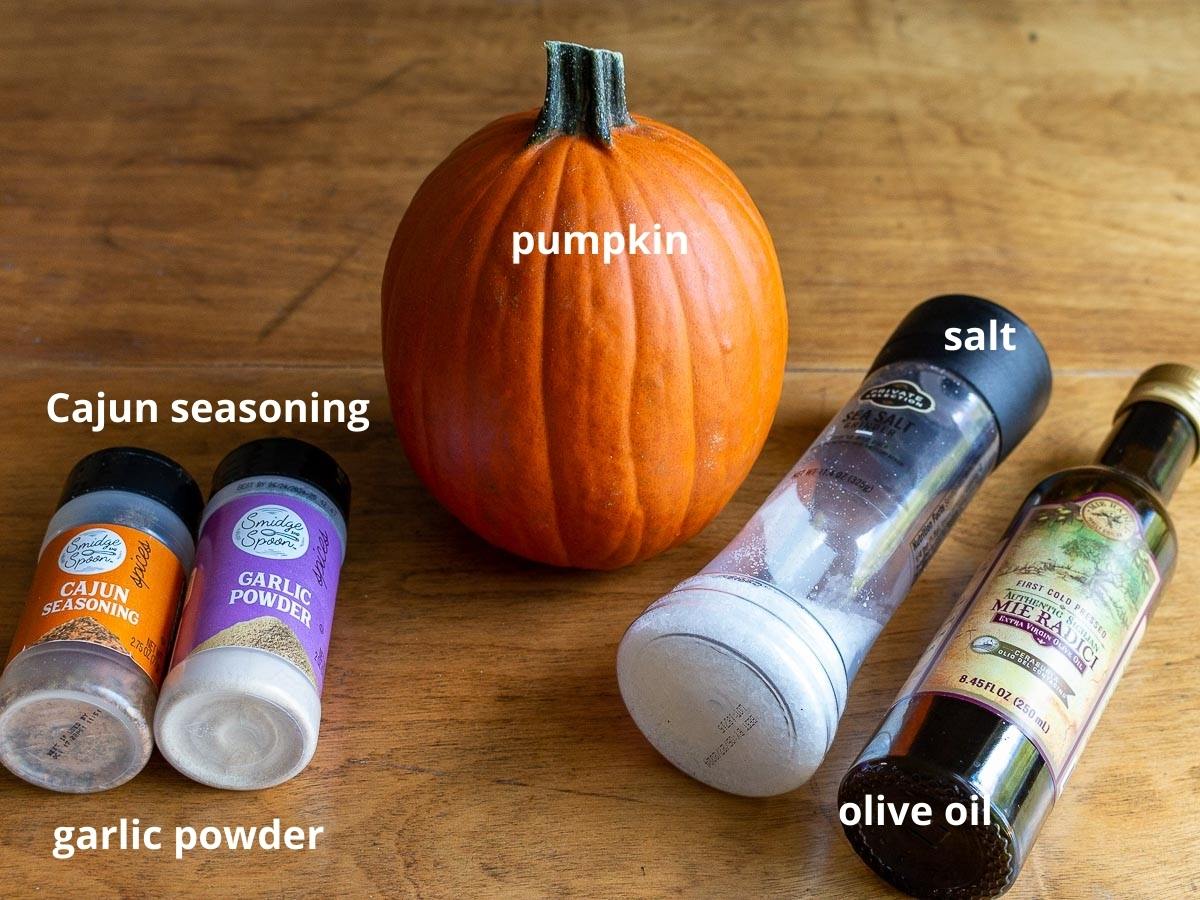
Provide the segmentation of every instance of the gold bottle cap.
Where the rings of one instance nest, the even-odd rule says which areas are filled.
[[[1151,367],[1139,377],[1118,409],[1117,416],[1136,403],[1146,401],[1158,402],[1172,406],[1185,415],[1200,435],[1200,370],[1181,364],[1168,363]]]

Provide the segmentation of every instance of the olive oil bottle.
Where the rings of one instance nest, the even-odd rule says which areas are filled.
[[[990,561],[979,572],[905,685],[898,699],[841,784],[838,804],[862,804],[870,796],[894,804],[930,804],[930,825],[898,824],[844,826],[854,850],[882,877],[905,892],[922,897],[973,898],[1000,895],[1013,884],[1046,817],[1062,789],[1142,634],[1173,569],[1178,544],[1165,506],[1200,448],[1200,371],[1170,363],[1150,369],[1139,378],[1118,411],[1115,424],[1095,464],[1061,471],[1042,482],[1028,496]],[[984,803],[989,814],[959,825],[952,807],[969,809]]]

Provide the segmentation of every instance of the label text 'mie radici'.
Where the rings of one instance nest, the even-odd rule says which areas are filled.
[[[532,255],[535,251],[545,256],[558,255],[600,255],[605,265],[610,264],[613,258],[626,255],[687,255],[689,251],[687,234],[681,231],[664,231],[661,224],[655,223],[650,230],[639,229],[636,224],[630,223],[626,232],[618,230],[601,232],[589,231],[542,232],[516,231],[512,232],[512,263],[519,266],[523,257]]]

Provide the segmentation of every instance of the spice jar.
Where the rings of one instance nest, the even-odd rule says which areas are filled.
[[[349,512],[350,484],[345,472],[323,451],[298,439],[272,438],[247,443],[232,452],[218,465],[201,525],[195,570],[186,595],[176,646],[155,719],[155,732],[162,754],[182,773],[212,787],[246,790],[265,788],[287,781],[306,767],[316,749],[321,713],[320,701]]]
[[[1007,309],[981,298],[951,295],[930,299],[911,311],[884,345],[863,383],[736,537],[703,571],[651,605],[630,627],[620,645],[617,664],[620,692],[638,727],[666,758],[692,777],[729,793],[767,797],[797,788],[811,776],[832,743],[850,685],[874,641],[983,480],[1023,438],[1046,408],[1051,372],[1044,350],[1031,329]],[[947,328],[1014,334],[1013,349],[947,349]]]
[[[76,793],[106,790],[126,782],[144,767],[153,749],[151,723],[184,582],[193,558],[195,529],[204,503],[198,485],[182,467],[165,456],[143,449],[120,447],[98,451],[81,460],[68,475],[59,505],[46,530],[33,583],[0,683],[0,762],[18,777],[43,788]]]

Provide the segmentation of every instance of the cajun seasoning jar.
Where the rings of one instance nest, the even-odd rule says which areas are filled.
[[[98,451],[81,460],[68,475],[59,505],[46,530],[33,583],[0,683],[0,762],[18,777],[43,788],[74,793],[102,791],[125,783],[144,767],[153,749],[151,723],[186,577],[193,561],[195,531],[204,501],[193,478],[173,460],[148,450],[120,447]]]

